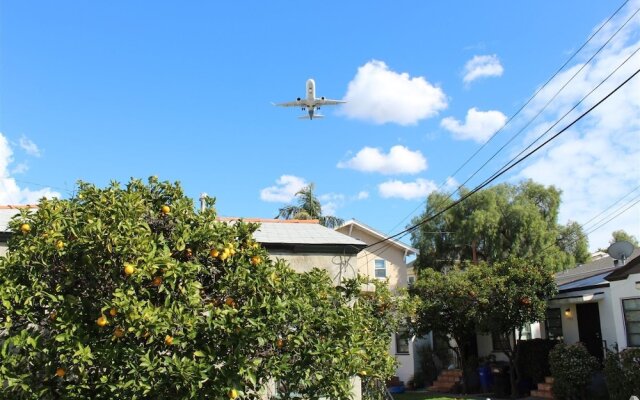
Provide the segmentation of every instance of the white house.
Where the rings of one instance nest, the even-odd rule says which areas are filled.
[[[15,215],[19,214],[22,209],[27,209],[34,210],[38,207],[35,205],[0,205],[0,256],[4,255],[7,250],[7,245],[9,238],[11,234],[8,227],[10,221]]]
[[[548,301],[548,307],[545,321],[524,327],[523,339],[540,338],[558,339],[568,344],[582,342],[591,354],[601,360],[605,355],[605,349],[614,350],[622,350],[628,347],[640,347],[640,249],[635,249],[624,264],[608,256],[600,256],[590,262],[556,274],[555,277],[559,293]],[[478,335],[479,357],[493,354],[499,359],[505,359],[499,349],[499,344],[488,335]]]

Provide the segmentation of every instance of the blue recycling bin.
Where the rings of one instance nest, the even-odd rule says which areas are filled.
[[[490,366],[481,366],[477,370],[479,376],[480,382],[483,392],[488,392],[492,389],[493,383],[493,377]]]

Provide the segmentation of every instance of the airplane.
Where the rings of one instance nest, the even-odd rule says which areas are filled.
[[[305,115],[298,117],[301,119],[309,118],[311,120],[325,117],[322,115],[314,113],[322,106],[329,105],[335,105],[345,103],[346,101],[326,99],[325,97],[315,98],[315,81],[309,78],[306,82],[306,98],[302,98],[298,97],[295,101],[273,104],[277,106],[288,107],[300,107],[303,111],[307,110],[309,116]]]

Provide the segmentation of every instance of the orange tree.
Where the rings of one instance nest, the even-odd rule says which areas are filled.
[[[141,398],[255,399],[265,395],[265,387],[278,385],[280,392],[345,399],[350,395],[349,378],[357,374],[387,377],[393,370],[393,360],[387,353],[388,341],[397,324],[397,302],[383,286],[365,295],[360,292],[361,280],[353,279],[336,288],[324,270],[298,274],[280,260],[274,262],[251,235],[259,225],[240,222],[230,224],[217,221],[212,200],[207,211],[195,213],[193,201],[184,195],[179,185],[150,178],[148,184],[133,179],[124,188],[115,182],[103,189],[80,182],[78,194],[67,200],[42,200],[34,213],[24,211],[9,223],[13,233],[6,256],[0,258],[0,397],[20,399]]]

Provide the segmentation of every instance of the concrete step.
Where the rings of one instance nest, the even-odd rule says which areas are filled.
[[[554,382],[554,378],[552,377],[545,377],[545,383],[553,384]]]
[[[533,390],[532,392],[531,390],[531,396],[534,397],[546,399],[553,399],[553,393],[550,391]]]
[[[552,389],[553,384],[551,383],[538,383],[537,387],[539,391],[551,391]]]

